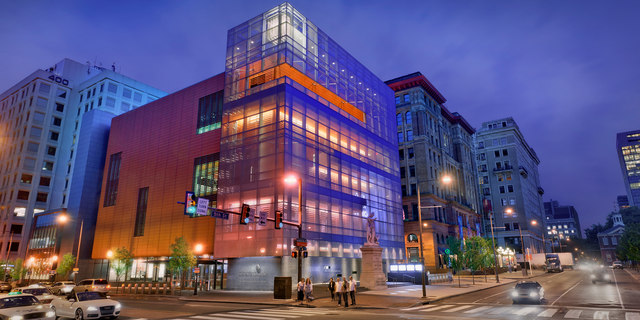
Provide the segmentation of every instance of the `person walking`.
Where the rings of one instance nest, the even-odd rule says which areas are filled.
[[[336,286],[334,281],[331,277],[328,286],[328,290],[330,291],[331,297],[331,301],[335,301],[335,292]]]
[[[340,277],[337,277],[337,281],[335,286],[336,290],[337,297],[338,301],[338,306],[341,306],[342,296],[342,282]]]
[[[349,305],[348,300],[348,293],[349,285],[347,280],[346,277],[343,277],[342,286],[342,293],[344,301],[344,306],[346,309]]]
[[[304,297],[307,302],[310,303],[313,299],[312,292],[313,294],[313,286],[310,278],[307,278],[304,287]]]
[[[301,278],[297,285],[297,300],[301,303],[303,303],[304,297],[304,284],[305,286],[304,280],[305,279]]]
[[[352,306],[355,305],[356,305],[355,299],[356,287],[356,281],[354,280],[352,276],[350,276],[349,279],[349,294],[351,298],[351,302]]]

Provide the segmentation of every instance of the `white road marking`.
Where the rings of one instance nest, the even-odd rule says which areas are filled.
[[[618,285],[617,279],[615,274],[615,270],[612,270],[613,276],[614,276],[614,280],[616,285],[616,290],[617,288],[618,295],[620,302],[621,308],[624,309],[625,309],[621,296],[620,291]]]
[[[512,289],[507,289],[509,290],[502,291],[498,293],[482,298],[475,301],[472,303],[476,303],[482,300],[486,299],[502,294],[512,291]]]
[[[609,318],[609,312],[607,311],[596,311],[593,316],[593,319],[604,319],[608,320]]]
[[[431,308],[435,307],[437,305],[423,305],[421,306],[409,308],[401,309],[403,311],[411,311],[424,309]]]
[[[634,312],[627,312],[625,316],[625,319],[628,320],[640,320],[640,313]]]
[[[495,314],[508,313],[506,312],[512,313],[509,311],[513,309],[509,308],[510,307],[497,307],[499,308],[494,308],[493,310],[488,313],[491,314]]]
[[[452,305],[442,305],[440,306],[439,306],[425,310],[425,309],[419,311],[431,312],[432,311],[448,308],[454,306]]]
[[[228,320],[230,319],[225,317],[225,318],[209,316],[192,316],[191,319],[195,319],[212,320]]]
[[[467,305],[465,306],[461,306],[451,309],[443,311],[445,312],[455,312],[466,309],[472,307],[472,305]]]
[[[481,306],[483,307],[474,308],[476,309],[469,310],[463,313],[469,314],[470,313],[477,313],[491,308],[493,307],[487,306]]]
[[[526,315],[530,313],[537,312],[539,312],[539,308],[535,307],[527,307],[520,309],[516,309],[513,313],[517,315]]]
[[[580,316],[583,310],[577,310],[573,309],[575,310],[570,310],[565,314],[564,318],[571,319],[576,319],[580,318]]]
[[[301,314],[297,316],[275,314],[259,312],[255,312],[251,313],[247,312],[228,312],[224,314],[232,317],[241,316],[244,318],[253,319],[266,319],[287,318],[298,318],[304,314]],[[261,317],[256,317],[256,315],[260,316],[264,316],[267,318]],[[277,318],[272,318],[272,317],[276,317]]]
[[[281,310],[283,311],[299,313],[314,314],[324,314],[330,310],[326,309],[318,308],[314,310],[312,309],[304,309],[293,307],[291,307],[287,310]],[[277,310],[275,309],[261,309],[264,310]]]
[[[246,310],[246,312],[232,312],[230,313],[238,314],[257,315],[255,314],[265,315],[276,316],[284,318],[297,318],[301,316],[301,314],[296,315],[288,314],[290,313],[282,314],[285,312],[282,310],[273,311],[261,310]]]
[[[559,310],[557,309],[548,309],[542,312],[537,315],[539,317],[551,317]]]
[[[553,305],[560,299],[570,291],[580,284],[583,280],[581,280],[578,282],[566,291],[550,304],[551,305]]]
[[[220,314],[216,314],[216,315],[225,317],[226,319],[233,318],[249,319],[264,320],[276,320],[278,319],[283,320],[283,318],[279,318],[271,316],[260,316],[250,315],[234,314],[237,312],[227,312],[229,313]]]

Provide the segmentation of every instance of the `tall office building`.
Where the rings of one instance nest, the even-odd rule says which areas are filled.
[[[475,131],[461,115],[451,112],[444,106],[445,98],[421,73],[417,72],[386,81],[395,92],[397,138],[399,146],[400,173],[403,204],[406,252],[409,262],[419,262],[418,188],[420,190],[422,211],[423,231],[423,250],[426,268],[433,272],[446,266],[444,255],[447,247],[446,240],[448,236],[467,238],[481,233],[481,217],[478,212],[479,205],[477,176],[474,155],[473,135]],[[447,175],[451,180],[450,184],[444,184],[441,179]]]
[[[620,195],[618,197],[617,195],[616,202],[617,208],[618,210],[628,208],[630,207],[628,195]]]
[[[59,253],[76,253],[80,225],[85,221],[83,232],[85,242],[91,242],[96,211],[89,212],[83,203],[97,200],[99,192],[99,183],[106,146],[106,138],[111,117],[131,109],[162,96],[163,92],[119,74],[113,70],[90,64],[82,64],[69,59],[65,59],[45,70],[37,70],[0,95],[0,130],[2,138],[0,142],[0,221],[3,226],[1,238],[2,244],[0,257],[24,257],[27,251],[27,238],[32,235],[28,253],[36,258],[47,258]],[[70,218],[65,225],[57,224],[54,212],[60,213],[64,208]],[[42,215],[35,230],[31,228],[34,215]],[[63,242],[56,234],[64,236]]]
[[[491,221],[489,214],[493,213],[493,227],[497,245],[513,249],[520,254],[523,247],[535,253],[543,251],[544,208],[542,198],[543,190],[540,183],[538,168],[540,161],[533,148],[530,147],[512,117],[482,123],[482,128],[477,131],[476,135],[479,184],[485,212],[485,230],[491,233]]]
[[[548,202],[544,202],[545,216],[545,224],[547,236],[548,239],[552,239],[557,235],[562,234],[564,238],[570,239],[573,238],[582,238],[582,234],[579,217],[579,216],[574,206],[568,205],[559,205],[558,201],[552,200]]]
[[[134,255],[147,264],[141,270],[160,270],[170,253],[168,245],[178,236],[183,236],[190,244],[201,243],[208,257],[201,256],[198,263],[207,275],[207,281],[215,281],[217,263],[226,264],[227,279],[225,288],[272,290],[274,276],[296,276],[296,260],[291,258],[293,239],[298,238],[298,228],[286,225],[276,230],[271,222],[264,226],[254,223],[240,224],[238,215],[216,220],[214,235],[208,230],[213,224],[213,217],[187,218],[180,207],[168,203],[183,200],[185,191],[192,188],[196,195],[208,197],[217,208],[237,212],[246,203],[257,216],[263,212],[273,219],[276,210],[282,211],[286,222],[303,224],[302,235],[308,242],[302,275],[320,281],[336,274],[349,275],[360,270],[360,248],[365,242],[367,217],[373,213],[384,261],[404,259],[402,215],[397,146],[395,138],[393,91],[288,3],[284,3],[228,31],[226,69],[224,75],[224,104],[220,112],[217,97],[209,109],[205,96],[217,93],[218,88],[178,92],[189,98],[174,105],[179,115],[145,123],[138,133],[133,131],[124,123],[132,123],[170,102],[172,95],[115,119],[110,136],[107,162],[116,161],[119,165],[107,165],[93,255],[97,259],[104,259],[108,249],[123,246],[131,249]],[[147,156],[166,150],[178,158],[161,162],[157,166],[173,168],[160,175],[154,170],[143,170],[133,174]],[[174,132],[153,152],[131,147],[149,139],[147,132]],[[298,186],[285,186],[284,177],[294,175],[302,182],[301,203],[298,199]],[[166,207],[158,208],[155,203],[159,197],[168,201]],[[221,140],[219,146],[211,145],[216,138]],[[302,205],[302,221],[297,217]],[[203,141],[206,134],[213,136]]]
[[[616,145],[624,182],[627,193],[629,206],[640,206],[640,130],[634,130],[636,131],[623,132],[617,134]]]

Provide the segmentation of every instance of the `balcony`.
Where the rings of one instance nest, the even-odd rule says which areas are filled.
[[[509,171],[513,170],[513,167],[510,165],[504,165],[506,166],[502,166],[494,168],[493,167],[493,171],[494,173],[498,172]]]
[[[519,174],[523,176],[525,178],[529,177],[528,176],[528,171],[523,166],[519,166]]]

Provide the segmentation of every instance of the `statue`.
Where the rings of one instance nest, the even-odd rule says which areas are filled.
[[[376,234],[374,221],[375,223],[374,214],[370,213],[367,219],[367,240],[365,245],[378,245],[378,238]]]

